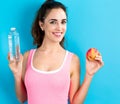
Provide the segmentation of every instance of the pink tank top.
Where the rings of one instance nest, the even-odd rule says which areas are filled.
[[[32,63],[32,59],[35,51],[35,49],[34,49],[30,51],[28,59],[27,67],[25,77],[25,84],[27,91],[28,100],[28,104],[67,104],[68,102],[68,98],[70,83],[70,64],[72,55],[73,54],[68,51],[66,51],[66,54],[63,62],[60,68],[56,69],[57,70],[46,72],[48,71],[41,71],[35,68]]]

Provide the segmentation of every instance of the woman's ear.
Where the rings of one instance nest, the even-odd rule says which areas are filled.
[[[43,26],[43,22],[39,21],[39,25],[42,31],[44,31]]]

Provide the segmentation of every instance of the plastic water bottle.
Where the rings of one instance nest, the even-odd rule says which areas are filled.
[[[8,36],[8,41],[10,56],[10,60],[16,59],[14,60],[19,61],[20,53],[20,43],[19,34],[16,30],[16,28],[12,27],[11,29],[10,27],[10,32]]]

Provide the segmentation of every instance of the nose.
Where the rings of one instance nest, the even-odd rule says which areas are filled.
[[[61,23],[57,23],[56,29],[59,30],[63,29],[62,28],[62,24]]]

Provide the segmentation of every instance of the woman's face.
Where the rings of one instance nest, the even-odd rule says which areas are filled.
[[[59,8],[55,9],[52,9],[50,12],[50,14],[49,12],[46,18],[45,17],[44,23],[39,22],[41,23],[39,23],[41,27],[45,33],[45,35],[44,39],[46,39],[53,42],[59,42],[60,43],[63,38],[66,31],[66,25],[67,19],[66,14],[63,9]]]

